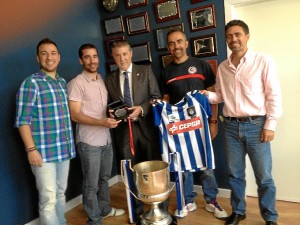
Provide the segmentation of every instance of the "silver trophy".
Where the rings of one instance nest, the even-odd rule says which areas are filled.
[[[173,225],[177,224],[177,220],[167,211],[159,208],[159,204],[163,202],[169,198],[169,194],[172,189],[169,189],[170,180],[169,175],[169,164],[165,162],[161,161],[147,161],[136,164],[131,170],[134,174],[135,182],[137,189],[137,196],[130,191],[133,196],[139,200],[151,206],[150,210],[143,213],[136,224],[139,225]],[[123,178],[123,171],[122,176]]]

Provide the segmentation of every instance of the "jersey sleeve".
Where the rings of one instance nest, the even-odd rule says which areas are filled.
[[[205,111],[209,118],[210,117],[212,116],[212,112],[211,109],[210,104],[206,96],[202,94],[197,91],[198,92],[194,93],[194,97],[196,98],[199,103],[200,101],[200,103],[202,107]]]

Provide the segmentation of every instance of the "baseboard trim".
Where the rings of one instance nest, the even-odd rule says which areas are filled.
[[[72,209],[81,204],[82,204],[82,195],[80,195],[70,200],[66,203],[66,211],[68,211]],[[123,182],[121,175],[116,175],[109,180],[109,187],[117,183],[122,182]],[[230,196],[230,190],[226,189],[219,189],[219,197],[229,198]],[[26,225],[40,225],[40,221],[39,218],[36,218],[36,219],[30,222],[25,224]],[[194,187],[195,191],[199,194],[203,194],[202,187],[198,185],[195,185]]]
[[[230,193],[232,192],[228,189],[224,189],[220,188],[217,190],[219,190],[218,197],[229,198],[230,198]],[[198,193],[196,194],[203,194],[202,186],[200,185],[194,185],[194,191]]]
[[[300,199],[294,198],[289,198],[280,196],[276,196],[276,201],[281,201],[295,203],[300,203]],[[253,197],[258,198],[258,195],[255,193],[250,193],[246,195],[249,197]]]
[[[66,211],[68,211],[72,209],[81,204],[82,204],[82,195],[80,195],[72,199],[66,203]],[[121,175],[116,175],[109,180],[109,187],[110,187],[115,184],[121,182],[123,182]],[[230,193],[231,193],[230,189],[225,189],[219,188],[219,192],[218,197],[229,198],[230,198]],[[277,197],[277,200],[281,201],[285,201],[290,202],[300,203],[300,199],[295,199],[287,198]],[[194,190],[199,194],[203,194],[202,186],[198,185],[194,185]],[[39,218],[36,218],[36,219],[30,222],[25,224],[26,225],[40,225],[40,221]],[[254,194],[250,195],[252,194],[246,196],[252,197],[256,197],[258,196]],[[173,184],[173,182],[170,183]]]

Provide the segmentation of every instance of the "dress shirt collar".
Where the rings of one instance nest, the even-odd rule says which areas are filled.
[[[40,74],[43,78],[44,76],[44,80],[45,79],[49,82],[54,80],[55,82],[55,80],[60,81],[62,80],[62,77],[59,76],[57,72],[56,74],[56,78],[55,79],[51,76],[47,74],[44,70],[40,69],[39,75]]]
[[[85,79],[89,82],[91,82],[99,80],[100,74],[97,74],[97,77],[96,75],[97,79],[96,80],[92,79],[84,69],[82,72],[82,74],[83,74]]]
[[[248,49],[245,55],[241,58],[240,62],[243,63],[249,61],[251,61],[252,57],[253,58],[255,54],[256,53]],[[231,64],[232,64],[232,53],[228,59],[228,63]]]
[[[132,62],[129,67],[126,71],[122,70],[120,70],[120,75],[124,75],[122,74],[127,71],[127,72],[132,73]]]

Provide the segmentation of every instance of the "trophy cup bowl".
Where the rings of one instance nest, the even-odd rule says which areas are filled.
[[[150,210],[144,213],[141,217],[137,224],[138,225],[170,225],[177,224],[177,220],[173,217],[166,211],[158,207],[159,203],[160,203],[168,199],[170,191],[169,186],[170,181],[169,174],[169,164],[165,162],[161,161],[147,161],[136,164],[133,169],[135,176],[135,182],[137,189],[138,199],[143,202],[151,206]]]

